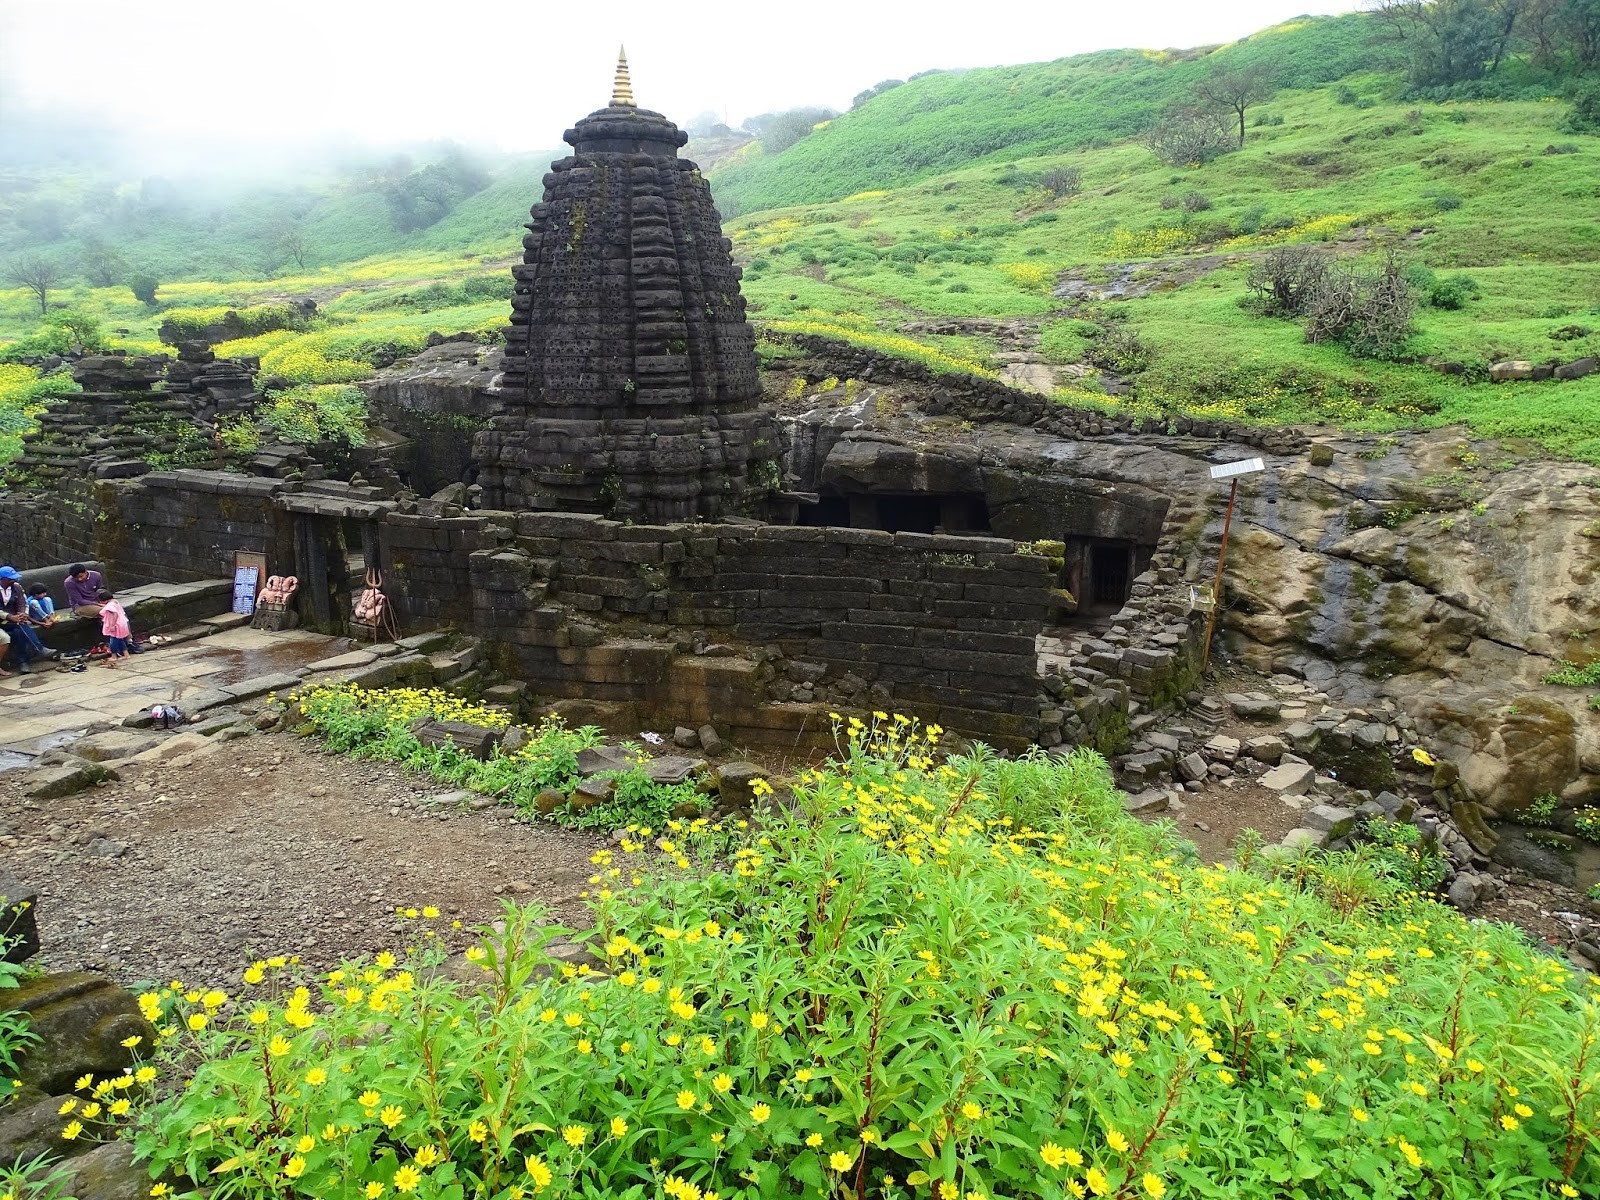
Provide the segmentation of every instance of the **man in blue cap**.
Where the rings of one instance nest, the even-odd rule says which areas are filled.
[[[17,662],[19,672],[26,673],[29,669],[28,664],[34,657],[46,653],[44,645],[30,625],[27,612],[27,599],[17,571],[13,566],[0,566],[0,626],[9,637],[11,650]]]

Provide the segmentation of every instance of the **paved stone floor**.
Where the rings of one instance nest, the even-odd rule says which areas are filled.
[[[250,678],[288,672],[338,653],[350,644],[342,639],[302,631],[268,632],[240,626],[196,640],[149,649],[113,669],[94,662],[83,672],[63,672],[44,662],[29,674],[0,679],[0,769],[26,765],[30,759],[97,723],[118,724],[137,711],[161,702],[184,707],[184,699]]]

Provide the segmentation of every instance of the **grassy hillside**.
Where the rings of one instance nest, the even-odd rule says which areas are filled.
[[[903,185],[919,178],[997,156],[1017,157],[1098,147],[1133,136],[1148,126],[1163,105],[1186,99],[1214,61],[1237,65],[1268,61],[1277,80],[1306,87],[1372,68],[1376,51],[1368,42],[1369,23],[1362,15],[1292,22],[1270,29],[1215,52],[1111,50],[1038,64],[923,75],[832,121],[780,155],[752,158],[719,172],[713,182],[724,212],[742,212],[841,198],[860,191]]]
[[[1217,51],[1104,53],[1031,66],[928,75],[879,95],[777,156],[762,157],[752,142],[735,148],[713,180],[720,198],[763,209],[728,221],[753,315],[771,332],[827,332],[954,369],[996,372],[1019,351],[1055,366],[1062,403],[1119,405],[1155,419],[1174,413],[1381,430],[1464,421],[1478,431],[1600,463],[1600,374],[1574,382],[1488,384],[1487,365],[1506,358],[1565,363],[1600,351],[1600,137],[1565,131],[1568,104],[1552,99],[1421,102],[1407,99],[1401,63],[1372,48],[1365,16],[1295,20]],[[314,328],[225,348],[301,364],[296,383],[348,382],[435,330],[490,329],[501,323],[522,221],[547,161],[540,155],[513,164],[424,230],[395,235],[378,192],[358,188],[326,196],[303,217],[311,245],[338,262],[268,279],[244,269],[162,286],[156,308],[138,304],[127,289],[75,286],[53,299],[97,315],[114,344],[147,348],[166,306],[242,305],[309,293],[323,308]],[[1340,263],[1371,267],[1392,250],[1422,299],[1412,335],[1389,361],[1358,357],[1337,343],[1309,344],[1298,321],[1262,315],[1246,284],[1252,265],[1280,246],[1319,246]],[[1135,135],[1217,62],[1271,64],[1277,91],[1251,110],[1245,147],[1198,167],[1165,166]],[[39,322],[29,296],[0,291],[0,338],[26,338]],[[1487,90],[1509,95],[1548,93],[1552,81],[1515,60]],[[1081,190],[1062,199],[1040,183],[1067,168],[1081,172]],[[226,219],[241,228],[264,212],[243,204]]]
[[[1423,104],[1382,99],[1394,89],[1394,76],[1369,72],[1320,87],[1281,91],[1253,114],[1246,147],[1199,168],[1172,169],[1135,140],[1090,149],[986,159],[897,187],[887,178],[842,199],[753,214],[730,222],[754,315],[789,328],[896,334],[932,318],[1020,319],[1038,328],[1041,356],[1058,364],[1108,366],[1133,385],[1133,406],[1264,421],[1318,422],[1377,429],[1466,420],[1483,434],[1531,436],[1550,449],[1600,462],[1600,377],[1567,383],[1490,385],[1486,366],[1506,357],[1565,362],[1600,351],[1600,138],[1562,132],[1566,105],[1547,101]],[[1424,290],[1441,279],[1463,284],[1461,308],[1418,307],[1414,334],[1397,363],[1357,358],[1336,344],[1308,345],[1298,323],[1258,315],[1247,306],[1249,266],[1275,246],[1316,243],[1347,262],[1371,263],[1389,246]],[[956,340],[914,336],[991,367],[999,344],[981,327]],[[1082,170],[1082,193],[1057,201],[1036,186],[1043,175],[1065,166]],[[1093,373],[1062,396],[1075,402],[1095,387]],[[1463,376],[1442,375],[1427,359],[1461,364]],[[909,85],[870,101],[855,117],[898,97]]]

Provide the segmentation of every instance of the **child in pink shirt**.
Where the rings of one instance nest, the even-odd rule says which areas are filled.
[[[106,638],[110,653],[106,665],[115,668],[120,664],[118,660],[130,657],[129,644],[131,630],[126,611],[109,589],[101,588],[96,594],[96,600],[104,605],[100,612],[102,633]]]

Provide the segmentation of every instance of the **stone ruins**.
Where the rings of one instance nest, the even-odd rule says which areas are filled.
[[[1126,413],[1069,408],[999,381],[950,375],[825,339],[794,337],[762,380],[735,265],[707,187],[668,119],[634,105],[623,66],[611,104],[577,122],[532,211],[503,346],[451,335],[367,383],[372,426],[366,447],[269,445],[235,456],[216,437],[218,422],[254,411],[254,361],[217,362],[203,344],[184,343],[177,359],[95,356],[74,365],[83,390],[50,410],[13,471],[0,513],[19,562],[99,561],[121,585],[226,578],[236,550],[265,554],[269,573],[298,576],[298,621],[329,633],[349,630],[352,592],[377,567],[404,634],[451,626],[480,641],[477,682],[522,684],[540,705],[620,730],[713,725],[736,745],[793,749],[827,744],[830,708],[899,709],[1008,749],[1090,744],[1113,756],[1130,787],[1182,787],[1182,764],[1206,734],[1197,670],[1225,494],[1207,479],[1208,465],[1262,454],[1270,468],[1241,489],[1219,647],[1236,661],[1325,692],[1352,724],[1381,727],[1380,758],[1426,740],[1454,765],[1433,784],[1439,803],[1494,817],[1548,791],[1570,806],[1600,797],[1600,747],[1582,701],[1538,682],[1600,618],[1582,527],[1595,521],[1584,468],[1544,462],[1484,477],[1471,536],[1396,515],[1465,506],[1425,481],[1463,473],[1459,434],[1421,434],[1377,451],[1359,439],[1184,418],[1146,428]],[[214,451],[210,469],[162,469],[162,456],[196,444]],[[1516,526],[1528,504],[1550,517],[1537,528]]]

